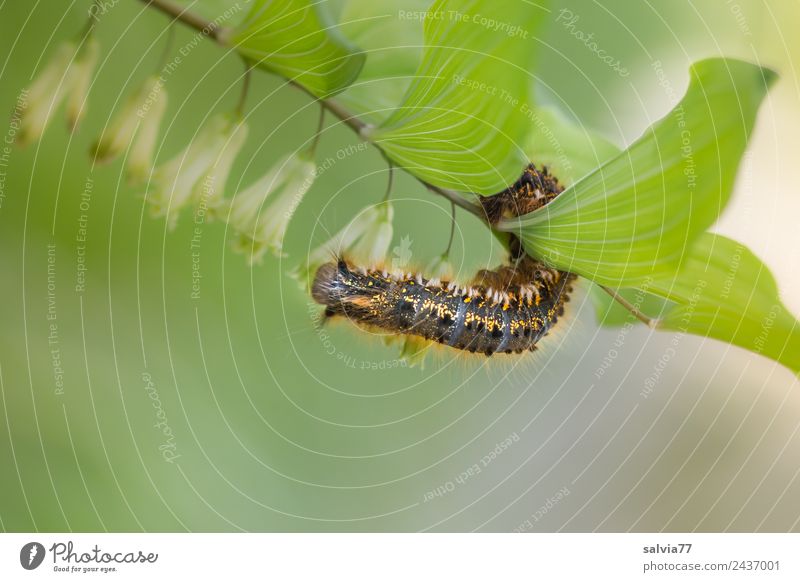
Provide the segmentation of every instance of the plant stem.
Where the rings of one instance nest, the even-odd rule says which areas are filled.
[[[613,289],[602,285],[601,285],[599,286],[616,301],[630,312],[636,318],[652,329],[657,329],[660,322],[660,320],[651,318],[645,315],[637,308],[620,295]]]
[[[252,70],[250,66],[245,62],[245,71],[243,75],[242,87],[239,99],[236,108],[237,113],[240,118],[244,116],[247,95],[248,95]]]
[[[313,141],[309,149],[310,156],[313,158],[316,156],[316,152],[319,144],[324,126],[326,108],[320,106],[320,112],[318,120],[317,130],[314,136]]]
[[[183,23],[199,31],[205,35],[219,42],[221,38],[219,34],[221,27],[214,23],[196,14],[191,12],[186,8],[170,0],[140,0],[146,4],[158,10],[170,17]]]
[[[455,204],[451,203],[451,226],[448,244],[445,252],[443,256],[449,256],[452,246],[454,238],[456,222],[456,208]]]
[[[152,7],[192,28],[196,29],[220,44],[224,44],[223,28],[211,21],[207,20],[170,0],[139,0],[145,3],[148,7]],[[330,112],[363,139],[367,139],[363,134],[368,125],[333,99],[320,99],[313,95],[304,87],[289,78],[288,82],[319,102],[323,108]],[[488,219],[481,205],[469,201],[457,192],[439,187],[417,178],[428,190],[447,199],[452,203],[466,210],[488,224]],[[384,150],[372,140],[367,140],[386,157]]]
[[[489,224],[487,216],[482,206],[478,204],[470,202],[458,193],[451,190],[438,187],[428,183],[421,179],[417,178],[430,191],[444,197],[457,206],[466,210],[487,224]]]
[[[167,38],[159,60],[159,64],[156,72],[163,71],[168,61],[171,52],[173,47],[175,36],[175,28],[172,23],[169,26],[167,34]]]
[[[384,202],[387,202],[389,200],[392,190],[394,174],[394,170],[395,166],[391,160],[389,160],[388,165],[388,173],[389,171],[387,186],[384,198]]]

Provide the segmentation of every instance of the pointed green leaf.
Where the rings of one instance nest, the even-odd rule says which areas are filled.
[[[438,0],[430,9],[424,25],[425,51],[415,79],[399,107],[385,123],[371,132],[371,136],[387,153],[394,162],[421,178],[438,186],[483,194],[495,193],[517,179],[527,161],[521,148],[529,129],[529,73],[537,48],[536,29],[549,15],[543,7],[519,0]]]
[[[356,79],[364,63],[364,55],[344,39],[325,11],[323,3],[306,0],[254,0],[245,20],[225,37],[227,42],[235,47],[237,51],[263,68],[297,82],[317,97],[328,97],[343,90]]]
[[[536,212],[499,224],[502,230],[519,232],[527,251],[559,268],[583,275],[597,282],[614,287],[636,286],[646,278],[672,272],[694,240],[714,222],[728,201],[740,159],[745,148],[760,104],[775,76],[771,71],[745,62],[728,59],[709,59],[695,64],[691,70],[691,83],[685,96],[672,112],[645,132],[641,138],[626,150],[572,186],[554,201]]]
[[[781,302],[776,282],[769,270],[752,252],[739,242],[711,233],[704,233],[697,240],[685,258],[677,274],[647,282],[642,288],[619,290],[621,294],[648,316],[660,318],[657,328],[715,338],[763,355],[781,363],[796,373],[800,373],[800,323]],[[599,315],[605,316],[604,325],[617,325],[631,320],[616,307],[612,308],[598,296]],[[658,301],[668,300],[673,307],[663,312],[658,309]]]
[[[411,83],[421,60],[423,44],[423,16],[434,0],[347,0],[340,16],[340,28],[343,34],[363,50],[366,56],[366,63],[356,81],[341,94],[336,99],[364,119],[374,124],[382,123],[399,104]]]
[[[722,236],[708,233],[699,238],[674,278],[655,281],[648,289],[681,304],[672,309],[661,321],[658,327],[711,337],[734,344],[782,363],[796,373],[800,373],[800,324],[781,301],[776,283],[768,268],[748,249],[740,243]]]

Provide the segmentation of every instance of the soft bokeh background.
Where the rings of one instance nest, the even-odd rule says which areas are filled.
[[[398,367],[396,349],[342,324],[320,332],[313,321],[317,311],[286,273],[307,251],[383,194],[387,167],[372,148],[342,156],[307,195],[289,232],[287,260],[268,259],[253,269],[229,249],[223,223],[202,227],[200,299],[192,299],[191,215],[185,213],[175,233],[147,215],[140,189],[127,186],[119,163],[93,168],[86,151],[123,94],[158,66],[167,20],[135,0],[121,0],[113,5],[97,31],[104,50],[84,125],[71,137],[58,117],[41,142],[10,154],[0,204],[0,528],[7,530],[274,530],[307,531],[373,530],[624,531],[628,530],[775,531],[800,530],[800,387],[791,372],[759,356],[713,341],[647,331],[598,330],[584,291],[571,303],[569,319],[534,357],[486,363],[441,350],[424,370]],[[733,199],[717,229],[746,243],[773,269],[788,307],[800,314],[800,177],[796,171],[800,147],[800,43],[794,29],[800,18],[798,2],[755,0],[717,2],[574,0],[554,8],[540,79],[578,118],[620,144],[628,143],[672,105],[651,64],[660,60],[672,86],[682,94],[691,60],[710,55],[736,56],[776,68],[782,76],[765,105]],[[0,2],[0,111],[12,111],[17,96],[59,41],[72,37],[83,24],[87,1]],[[189,51],[167,83],[170,101],[160,158],[180,150],[209,112],[229,110],[237,101],[242,68],[237,58],[207,41]],[[234,171],[234,184],[252,181],[281,154],[297,149],[313,135],[317,110],[306,97],[267,74],[257,74],[249,97],[251,137]],[[449,208],[403,175],[396,185],[396,243],[409,236],[412,262],[423,265],[445,248]],[[460,214],[455,247],[465,273],[491,263],[498,251],[477,221]],[[580,17],[576,25],[631,72],[626,78],[614,72],[555,20],[562,6]],[[150,374],[174,438],[176,459],[166,461],[144,375]],[[78,220],[88,214],[87,287],[76,293]],[[358,143],[352,134],[331,122],[321,142],[321,159]],[[54,303],[48,304],[48,244],[55,247]],[[57,395],[51,353],[59,348],[65,388]],[[50,306],[56,315],[56,344],[48,344]],[[178,27],[176,47],[187,46],[194,33]],[[642,392],[648,380],[656,385],[646,398]],[[89,209],[79,206],[89,189]]]

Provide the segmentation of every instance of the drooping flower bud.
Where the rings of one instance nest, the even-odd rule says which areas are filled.
[[[393,207],[389,201],[385,201],[376,206],[377,216],[375,220],[369,224],[362,236],[357,239],[346,251],[355,259],[369,265],[374,265],[383,261],[387,256],[393,237],[393,228],[392,224],[393,214]]]
[[[55,53],[23,94],[27,105],[21,119],[21,130],[17,137],[17,144],[24,146],[40,139],[63,101],[67,99],[67,118],[69,129],[73,132],[85,114],[88,97],[99,55],[99,42],[89,34],[82,43],[64,42],[58,46]]]
[[[430,279],[440,279],[449,280],[454,276],[455,271],[451,262],[450,261],[448,253],[444,253],[431,262],[426,271]]]
[[[211,118],[187,147],[180,153],[154,170],[151,185],[152,191],[148,193],[147,200],[152,205],[153,215],[166,217],[170,230],[176,226],[178,214],[185,206],[202,204],[211,209],[220,201],[231,165],[244,142],[247,131],[246,125],[226,114],[220,114]]]
[[[110,123],[93,147],[93,155],[98,163],[105,163],[119,156],[130,146],[127,164],[129,175],[132,181],[144,180],[152,169],[153,157],[158,136],[159,127],[167,106],[167,94],[160,77],[152,76],[146,79],[126,100],[122,106],[114,115]]]
[[[75,59],[69,69],[69,91],[67,99],[67,119],[70,130],[74,132],[85,115],[87,110],[88,97],[99,55],[99,42],[90,34],[84,44],[78,49]]]
[[[153,161],[162,120],[167,108],[168,98],[166,90],[160,78],[151,78],[150,89],[142,105],[137,109],[136,114],[140,121],[139,127],[128,157],[127,164],[128,175],[131,182],[140,182],[146,180],[153,168]]]
[[[393,217],[393,208],[388,201],[364,209],[349,223],[324,243],[310,253],[307,260],[290,273],[304,288],[308,288],[318,268],[323,264],[342,256],[346,256],[370,264],[380,262],[385,258],[391,243],[391,221]]]
[[[237,194],[231,204],[228,222],[238,236],[235,246],[235,250],[249,255],[249,263],[259,262],[268,249],[277,256],[283,255],[283,240],[293,214],[316,177],[316,165],[306,152],[287,156],[278,161],[265,175],[245,190]]]
[[[405,361],[410,368],[417,367],[424,369],[424,364],[431,346],[431,342],[415,336],[407,336],[402,339],[402,346],[398,358]]]
[[[195,186],[193,197],[194,202],[210,210],[210,215],[214,217],[223,203],[225,188],[232,167],[246,140],[249,130],[247,124],[241,120],[232,121],[230,126],[225,129],[225,140],[218,155]]]
[[[71,86],[70,67],[77,50],[77,45],[72,42],[63,42],[57,48],[55,54],[39,73],[27,90],[23,92],[27,105],[21,117],[21,129],[17,137],[17,143],[22,146],[28,145],[40,139]]]

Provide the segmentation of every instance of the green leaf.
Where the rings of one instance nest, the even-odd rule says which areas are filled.
[[[401,105],[384,124],[370,132],[370,136],[384,149],[392,160],[420,178],[438,186],[488,195],[501,190],[518,178],[527,161],[521,147],[529,131],[529,74],[537,48],[536,29],[549,16],[545,8],[519,0],[438,0],[430,9],[424,25],[425,50],[415,80],[404,97]]]
[[[322,3],[308,0],[255,0],[245,20],[226,37],[227,42],[243,55],[261,67],[296,82],[318,97],[325,98],[342,91],[356,79],[364,63],[365,55],[347,42],[327,14]]]
[[[781,301],[776,283],[768,268],[748,249],[740,243],[722,236],[708,233],[700,237],[674,278],[655,281],[648,289],[680,304],[670,311],[660,323],[659,328],[675,330],[711,337],[734,344],[782,363],[796,373],[800,373],[800,324]]]
[[[796,373],[800,373],[800,323],[781,302],[775,280],[767,267],[743,244],[720,235],[705,233],[698,238],[675,275],[650,281],[641,288],[619,291],[633,304],[638,296],[641,311],[651,317],[659,317],[658,329],[678,331],[722,340],[778,361]],[[615,308],[603,312],[601,300],[596,305],[606,317],[605,325],[624,323],[628,318],[619,319],[620,312]],[[673,307],[659,315],[652,300],[671,301]]]
[[[373,124],[381,124],[397,106],[410,85],[421,60],[423,44],[423,17],[433,0],[347,0],[340,16],[340,31],[365,52],[366,62],[356,82],[340,95],[336,99],[362,118]]]
[[[597,282],[614,287],[633,287],[647,278],[673,272],[695,239],[714,222],[728,201],[738,166],[752,128],[758,108],[775,76],[771,71],[745,62],[728,59],[709,59],[695,64],[691,69],[691,81],[686,95],[672,112],[647,130],[643,136],[626,150],[572,186],[550,204],[528,215],[500,223],[499,229],[519,232],[527,252],[559,268],[583,275]]]
[[[532,116],[532,128],[526,141],[525,152],[530,160],[540,167],[547,166],[555,177],[562,183],[569,186],[621,152],[620,148],[595,133],[590,129],[567,119],[557,109],[550,107],[536,107]]]

